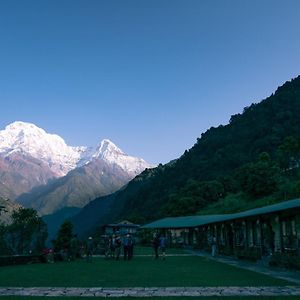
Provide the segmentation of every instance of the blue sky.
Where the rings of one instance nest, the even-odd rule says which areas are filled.
[[[67,0],[1,0],[0,5],[0,129],[16,120],[32,122],[49,132],[59,134],[71,145],[97,145],[102,138],[109,138],[128,154],[141,157],[152,163],[164,163],[179,156],[194,144],[197,138],[210,127],[228,123],[231,115],[241,112],[243,108],[268,96],[281,84],[300,74],[300,1],[296,0],[194,0],[181,1],[171,0],[91,0],[87,1]]]

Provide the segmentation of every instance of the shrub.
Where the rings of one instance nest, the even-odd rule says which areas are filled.
[[[272,266],[276,266],[283,267],[287,268],[300,270],[300,256],[298,255],[291,254],[287,253],[275,253],[271,258],[269,262],[269,265]]]

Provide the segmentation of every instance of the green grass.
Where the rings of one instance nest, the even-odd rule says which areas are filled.
[[[152,256],[153,254],[153,249],[151,247],[147,247],[140,246],[136,247],[135,246],[134,253],[136,255],[147,255]],[[180,248],[167,248],[166,253],[169,254],[186,254],[186,251],[184,249]]]
[[[263,286],[290,285],[290,283],[254,272],[241,269],[204,258],[193,256],[175,257],[167,257],[166,261],[161,260],[154,260],[150,257],[137,257],[130,261],[122,261],[106,260],[102,258],[94,258],[92,264],[82,260],[71,262],[65,262],[50,264],[37,264],[0,267],[0,286],[31,287],[37,286],[50,287],[135,287],[157,286],[159,287],[172,286]]]

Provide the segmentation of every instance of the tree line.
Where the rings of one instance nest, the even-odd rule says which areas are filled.
[[[300,156],[300,76],[278,88],[274,94],[259,103],[246,107],[242,113],[232,116],[228,124],[210,128],[198,138],[196,144],[178,159],[170,164],[160,165],[155,169],[147,170],[134,180],[121,192],[116,196],[116,203],[123,207],[118,219],[126,218],[133,221],[144,222],[167,216],[191,215],[199,213],[212,203],[237,195],[245,199],[249,202],[253,202],[260,198],[269,197],[269,201],[280,201],[300,197],[300,174],[299,170]]]

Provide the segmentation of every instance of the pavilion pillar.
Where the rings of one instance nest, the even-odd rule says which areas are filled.
[[[274,232],[274,252],[282,252],[282,235],[281,224],[279,215],[276,215],[274,219],[273,219],[271,224]]]
[[[245,248],[246,250],[249,246],[249,242],[248,229],[248,223],[246,219],[243,221],[244,232],[245,244]]]

